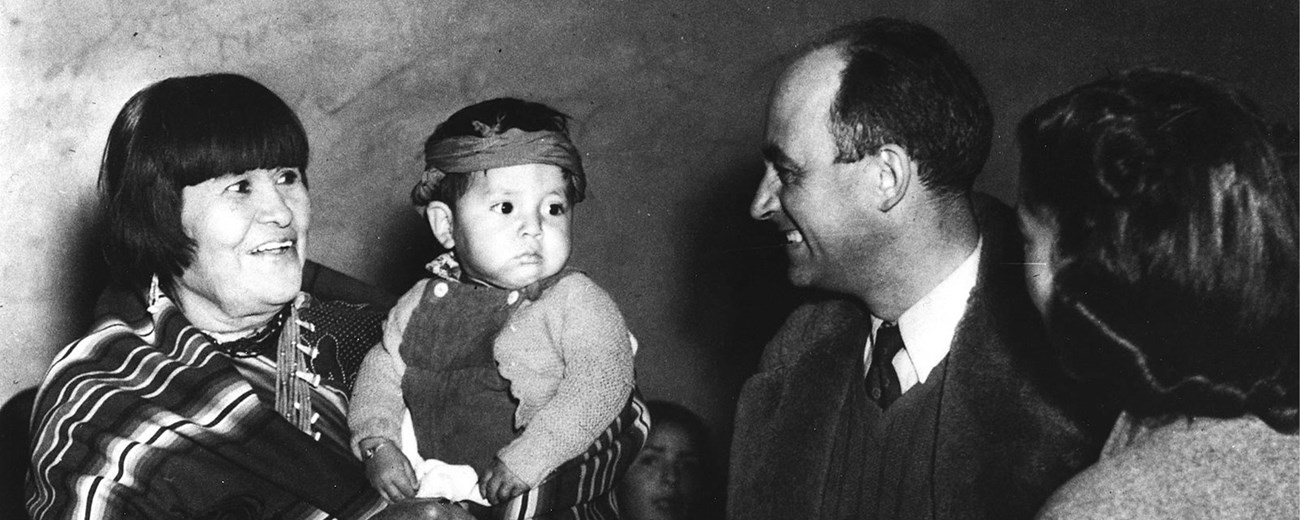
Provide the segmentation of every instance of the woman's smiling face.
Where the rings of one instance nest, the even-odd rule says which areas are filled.
[[[271,168],[219,176],[182,190],[181,224],[187,236],[194,241],[192,262],[175,281],[175,296],[187,318],[199,328],[215,332],[238,332],[259,326],[295,298],[300,289],[311,210],[309,196],[300,171],[296,168]]]

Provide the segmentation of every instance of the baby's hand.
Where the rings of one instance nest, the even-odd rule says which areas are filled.
[[[523,482],[499,459],[495,459],[494,465],[487,470],[480,483],[480,489],[483,495],[491,504],[496,505],[503,503],[527,491],[529,487]]]
[[[392,441],[386,440],[382,443],[373,448],[373,453],[365,462],[366,475],[373,487],[377,490],[390,502],[395,502],[415,496],[417,479],[414,470],[406,458]]]

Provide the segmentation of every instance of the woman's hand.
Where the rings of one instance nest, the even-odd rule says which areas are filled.
[[[406,458],[392,441],[386,440],[370,449],[372,454],[365,460],[366,475],[373,487],[377,490],[391,503],[395,503],[405,499],[413,498],[417,490],[417,479],[414,470]]]
[[[506,464],[499,459],[495,459],[494,465],[488,469],[481,481],[480,488],[484,498],[494,505],[504,503],[528,490],[529,486],[522,482]]]

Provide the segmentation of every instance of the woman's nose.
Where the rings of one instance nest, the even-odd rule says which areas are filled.
[[[259,220],[282,227],[288,226],[293,220],[293,213],[285,194],[274,187],[261,190],[261,194],[257,199]]]
[[[780,208],[778,193],[780,182],[772,168],[769,168],[760,182],[750,206],[750,214],[753,219],[762,221],[770,219]]]

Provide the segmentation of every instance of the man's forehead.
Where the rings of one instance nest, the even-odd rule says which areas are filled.
[[[829,100],[834,98],[840,84],[842,73],[847,64],[841,52],[832,47],[825,47],[810,52],[793,62],[783,73],[774,92],[773,101],[774,106],[793,104],[805,104],[815,101],[820,101],[829,107]]]
[[[793,63],[783,74],[774,90],[767,115],[763,152],[764,159],[772,163],[791,162],[789,154],[802,151],[809,145],[808,138],[814,141],[829,140],[831,107],[837,93],[845,63],[840,53],[832,48],[823,48],[809,53]],[[819,143],[818,147],[830,145]]]

